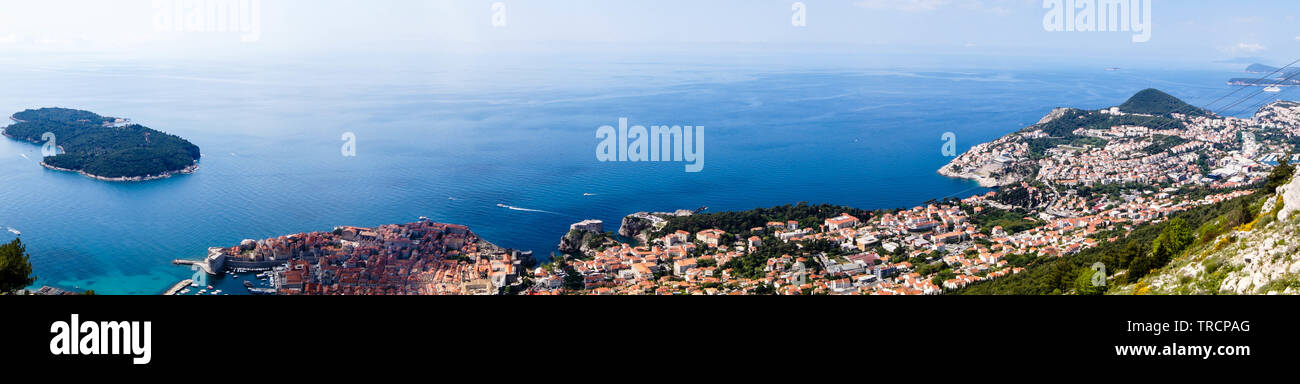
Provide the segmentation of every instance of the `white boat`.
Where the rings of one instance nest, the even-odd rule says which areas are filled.
[[[1278,93],[1281,92],[1281,88],[1277,86],[1271,86],[1264,89],[1264,92],[1274,93]]]

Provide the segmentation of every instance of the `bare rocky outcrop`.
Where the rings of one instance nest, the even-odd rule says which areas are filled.
[[[643,242],[647,240],[647,235],[657,227],[661,228],[667,221],[662,218],[646,212],[640,212],[623,217],[618,233],[621,236],[629,238],[635,238]]]
[[[1045,116],[1037,123],[1034,125],[1040,125],[1049,123],[1065,115],[1069,111],[1073,108],[1054,108],[1050,113]]]
[[[678,210],[674,212],[638,212],[624,217],[618,231],[618,235],[628,238],[632,238],[643,243],[648,242],[649,233],[662,229],[667,223],[668,218],[673,217],[692,216],[694,212],[687,210]]]
[[[600,245],[604,244],[608,238],[607,234],[598,232],[583,230],[570,230],[563,236],[557,248],[561,253],[569,255],[576,255],[584,257],[594,255]]]
[[[1300,185],[1295,181],[1300,179],[1298,177],[1290,183],[1278,189],[1278,193],[1284,206],[1278,211],[1278,220],[1283,222],[1287,221],[1300,210]]]
[[[570,231],[563,236],[557,249],[564,254],[586,257],[594,256],[599,249],[617,243],[603,229],[603,222],[599,220],[584,220],[584,221],[570,225]]]

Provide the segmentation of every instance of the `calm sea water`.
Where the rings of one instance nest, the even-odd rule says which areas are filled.
[[[149,183],[107,183],[39,167],[39,145],[0,139],[0,228],[20,231],[34,262],[39,284],[119,294],[155,294],[192,272],[169,264],[175,258],[202,258],[207,247],[343,225],[367,226],[415,221],[419,216],[466,225],[495,244],[549,254],[572,221],[602,218],[613,231],[622,216],[636,211],[685,209],[738,210],[810,201],[874,208],[908,207],[936,197],[973,195],[984,191],[970,182],[943,178],[934,172],[948,160],[941,154],[943,132],[957,133],[959,151],[1033,123],[1055,106],[1100,107],[1116,105],[1140,89],[1154,86],[1202,104],[1227,90],[1224,79],[1240,75],[1228,70],[1185,71],[1031,68],[987,70],[909,69],[872,64],[810,65],[763,65],[761,59],[734,66],[714,62],[574,59],[559,63],[443,57],[424,63],[390,59],[344,65],[328,60],[157,63],[122,60],[7,60],[0,74],[0,114],[47,106],[78,108],[120,117],[188,138],[204,150],[198,173]],[[686,174],[681,163],[599,163],[594,156],[596,127],[616,124],[621,116],[636,124],[705,125],[705,171]],[[339,153],[344,131],[357,134],[357,157],[345,158]],[[0,241],[15,235],[0,231]]]

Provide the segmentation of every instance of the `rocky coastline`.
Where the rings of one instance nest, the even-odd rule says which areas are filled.
[[[973,180],[977,182],[980,187],[987,188],[996,188],[1020,182],[1022,178],[1018,175],[1008,175],[1001,177],[983,176],[970,172],[962,172],[953,170],[952,163],[939,169],[938,173],[943,176],[952,178]]]
[[[86,177],[102,181],[113,182],[139,182],[156,180],[169,178],[176,175],[183,174],[191,174],[197,171],[199,164],[197,161],[191,165],[180,170],[170,171],[155,175],[127,177],[108,177],[92,174],[82,170],[76,170],[56,167],[48,164],[42,161],[41,165],[46,168],[51,170],[65,172],[74,172]]]

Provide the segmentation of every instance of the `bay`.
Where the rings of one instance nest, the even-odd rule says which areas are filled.
[[[327,231],[338,225],[370,226],[415,221],[419,216],[467,226],[495,244],[549,255],[572,222],[601,218],[612,231],[626,213],[708,207],[713,212],[807,202],[874,208],[910,207],[931,199],[987,192],[968,181],[944,178],[935,171],[950,159],[941,153],[944,132],[955,133],[959,152],[1033,123],[1056,106],[1099,108],[1118,104],[1140,89],[1155,87],[1203,105],[1228,90],[1224,79],[1241,75],[1230,68],[1167,70],[1159,68],[1105,71],[1101,67],[1013,64],[970,68],[846,60],[825,64],[815,58],[796,63],[756,58],[571,57],[558,60],[447,55],[415,60],[404,58],[147,61],[118,58],[7,59],[0,75],[0,114],[53,105],[120,117],[186,138],[203,148],[201,167],[197,173],[144,183],[109,183],[39,167],[39,145],[0,139],[0,228],[21,232],[39,278],[36,284],[117,294],[156,294],[193,272],[170,264],[174,258],[201,258],[209,247],[300,232]],[[641,125],[704,125],[704,172],[685,173],[683,163],[603,163],[595,160],[596,128],[617,123],[620,117]],[[356,157],[342,156],[343,133],[356,134]],[[16,236],[5,230],[0,241]]]

